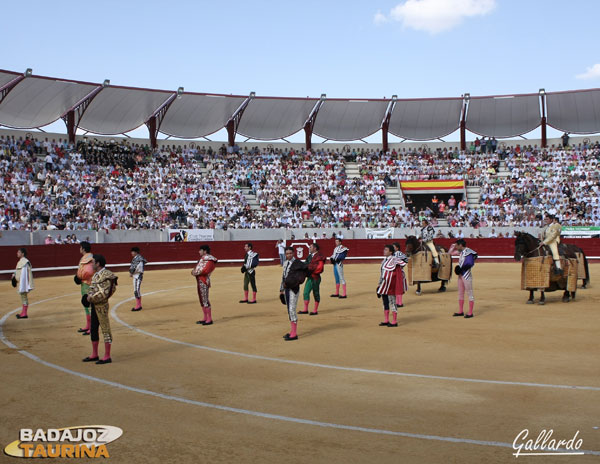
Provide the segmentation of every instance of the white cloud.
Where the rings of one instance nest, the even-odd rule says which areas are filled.
[[[576,75],[577,80],[578,79],[596,79],[600,78],[600,64],[595,64],[591,67],[588,67],[585,73],[580,74]]]
[[[400,22],[405,27],[430,33],[435,34],[449,30],[457,26],[465,19],[489,14],[496,7],[496,0],[407,0],[393,8],[387,17],[379,11],[374,18],[374,23],[379,24],[391,20]]]
[[[383,14],[382,15],[381,11],[377,11],[377,13],[375,14],[373,19],[374,23],[378,25],[381,24],[388,22],[388,18]]]

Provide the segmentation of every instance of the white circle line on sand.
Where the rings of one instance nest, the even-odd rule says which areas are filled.
[[[326,428],[409,438],[453,443],[506,448],[514,449],[513,444],[504,442],[489,441],[452,437],[392,431],[388,430],[324,422],[260,412],[203,402],[135,387],[93,376],[76,371],[48,362],[25,350],[21,350],[6,338],[3,331],[3,325],[10,316],[18,312],[19,307],[3,316],[0,320],[0,341],[11,348],[17,349],[19,353],[33,361],[50,368],[94,382],[99,383],[123,390],[181,403],[261,418]],[[590,450],[577,450],[587,454],[600,455],[600,451]],[[61,298],[55,297],[34,303],[32,305],[39,304]],[[122,304],[132,299],[126,299],[119,304]]]
[[[596,391],[600,391],[600,387],[592,386],[568,385],[498,380],[455,377],[424,374],[409,373],[394,371],[386,371],[354,367],[341,366],[310,362],[277,358],[234,351],[206,346],[169,338],[139,328],[124,321],[117,315],[116,310],[125,303],[135,298],[131,297],[116,304],[111,310],[111,315],[115,321],[133,331],[167,342],[218,353],[247,358],[265,361],[319,368],[382,375],[417,378],[448,381],[474,383],[528,387]],[[158,293],[187,288],[194,288],[194,286],[183,286],[171,289],[159,290],[147,293],[144,296]]]

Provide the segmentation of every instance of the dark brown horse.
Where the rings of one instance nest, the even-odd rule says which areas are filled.
[[[514,257],[516,261],[526,258],[544,256],[551,256],[551,252],[549,248],[543,244],[540,240],[530,234],[523,232],[515,232],[515,253]],[[566,289],[567,279],[565,275],[564,278],[555,281],[551,280],[549,287],[541,291],[541,295],[539,303],[541,305],[545,304],[545,292],[549,292],[559,290],[564,290],[562,301],[568,302],[576,297],[576,292],[570,292]],[[575,250],[572,245],[559,244],[559,256],[576,259]],[[534,304],[534,294],[535,290],[530,290],[530,295],[527,304]],[[586,262],[586,273],[587,271],[587,258],[585,258]]]
[[[429,251],[429,248],[424,245],[417,237],[413,236],[408,236],[406,239],[405,255],[409,256],[415,254],[422,251]],[[437,292],[445,292],[448,280],[442,280],[438,278],[438,271],[432,271],[432,278],[431,282],[441,281],[441,285]],[[421,296],[421,283],[427,283],[431,281],[417,281],[417,287],[416,294]],[[445,253],[448,251],[444,247],[439,245],[435,245],[436,249],[439,253]]]

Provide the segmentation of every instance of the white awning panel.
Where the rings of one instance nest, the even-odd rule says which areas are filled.
[[[27,77],[16,85],[0,105],[0,124],[9,127],[27,129],[45,126],[55,121],[70,108],[96,88],[93,84],[88,84],[34,77]]]
[[[479,135],[497,137],[508,137],[521,135],[531,131],[541,124],[540,103],[538,94],[524,95],[493,97],[472,97],[469,104],[466,122],[466,128],[470,131]]]
[[[358,140],[367,137],[380,130],[387,108],[389,104],[389,100],[326,100],[321,107],[318,113],[313,130],[315,134],[329,140],[347,141]]]
[[[0,103],[0,125],[22,129],[41,127],[52,123],[102,84],[64,80],[34,75],[21,79]],[[98,92],[87,108],[77,126],[92,133],[114,135],[128,132],[139,127],[176,92],[117,86],[108,86]],[[541,115],[538,93],[506,96],[472,97],[469,102],[466,127],[470,131],[484,136],[512,137],[530,132],[541,124]],[[183,93],[182,97],[174,100],[165,114],[159,131],[180,138],[197,138],[219,131],[245,101],[245,97]],[[255,97],[250,101],[241,118],[237,131],[240,135],[259,140],[272,140],[286,137],[301,130],[319,99]],[[458,129],[462,98],[398,100],[390,119],[389,133],[410,140],[431,140],[445,136]],[[380,130],[390,100],[372,100],[330,99],[324,101],[315,119],[313,133],[328,140],[347,141],[363,139]],[[572,133],[600,133],[600,88],[549,93],[546,96],[548,124],[556,129]],[[0,70],[0,88],[24,74],[18,72]]]
[[[546,97],[547,105],[547,120],[549,125],[562,131],[573,133],[600,133],[600,89],[593,89],[588,91],[578,91],[559,93],[548,93]]]
[[[109,86],[100,91],[90,104],[79,123],[79,127],[93,133],[105,135],[114,135],[130,131],[142,125],[154,112],[164,102],[171,96],[173,92],[126,88]]]
[[[170,106],[160,126],[160,132],[172,136],[184,138],[197,138],[209,135],[223,128],[236,110],[244,101],[246,97],[235,97],[211,95],[184,94],[180,98],[176,98]]]
[[[237,132],[242,135],[254,139],[267,140],[271,140],[283,138],[293,134],[302,129],[311,112],[318,100],[314,99],[270,98],[255,97],[250,101],[241,118]]]
[[[458,99],[418,100],[398,100],[395,106],[390,119],[389,132],[401,138],[412,140],[430,140],[442,137],[452,133],[459,128],[462,103],[462,99]]]

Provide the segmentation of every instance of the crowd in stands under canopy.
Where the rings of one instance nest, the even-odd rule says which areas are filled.
[[[155,150],[130,143],[124,139],[105,141],[89,140],[70,145],[66,141],[24,137],[0,136],[0,229],[23,230],[63,230],[203,228],[399,227],[417,227],[422,218],[443,219],[452,227],[542,226],[543,213],[557,214],[564,225],[600,226],[600,148],[599,144],[548,148],[526,147],[506,148],[490,140],[473,144],[465,153],[455,148],[440,149],[394,150],[384,153],[368,149],[343,151],[318,149],[311,152],[244,147],[237,150],[165,146]],[[390,206],[386,189],[396,189],[398,180],[426,180],[430,179],[462,179],[481,188],[480,206],[471,209],[460,193],[447,201],[432,201],[430,206],[415,208],[410,198],[401,208]],[[359,177],[348,177],[345,166],[350,161],[358,163]],[[258,208],[252,208],[244,192],[257,196]],[[507,176],[500,175],[501,164],[509,171]]]

